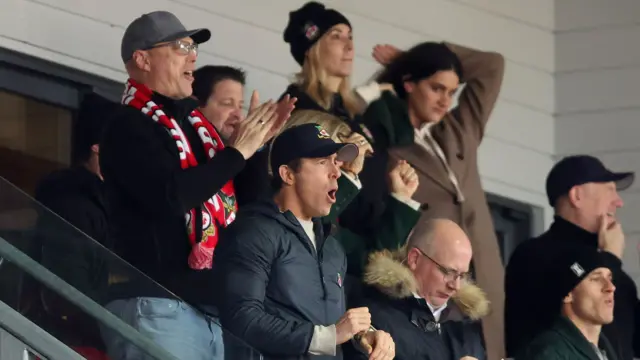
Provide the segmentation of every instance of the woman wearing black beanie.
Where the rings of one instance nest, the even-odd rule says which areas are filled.
[[[387,148],[392,144],[407,143],[413,140],[413,130],[408,122],[405,131],[388,132],[391,127],[390,107],[398,106],[399,101],[392,93],[390,85],[376,83],[354,90],[350,83],[354,53],[351,22],[341,13],[316,2],[308,2],[297,10],[290,12],[288,24],[284,32],[284,40],[289,43],[292,56],[301,67],[301,71],[296,75],[296,80],[285,92],[297,98],[296,109],[324,111],[336,116],[348,125],[353,133],[352,139],[347,137],[347,142],[364,137],[369,143],[358,144],[362,149],[373,148],[363,167],[357,167],[346,163],[342,168],[343,175],[339,180],[338,200],[327,220],[337,223],[357,235],[342,241],[346,249],[363,248],[362,244],[350,243],[366,241],[365,248],[369,251],[387,249],[394,250],[402,246],[418,218],[420,205],[411,199],[418,185],[413,174],[410,181],[388,189],[385,183],[383,195],[379,193],[382,188],[376,182],[371,184],[361,183],[359,178],[374,178],[384,182],[392,176],[390,170],[397,164],[388,162]],[[349,264],[350,274],[360,277],[361,264]],[[377,94],[378,100],[370,104],[365,98],[372,92]],[[366,261],[366,252],[362,257],[362,262]]]

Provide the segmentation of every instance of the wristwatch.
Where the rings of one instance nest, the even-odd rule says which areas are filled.
[[[360,341],[365,332],[374,332],[378,330],[373,327],[374,326],[370,326],[368,330],[366,331],[361,332],[355,335],[354,338],[357,342],[361,342]]]

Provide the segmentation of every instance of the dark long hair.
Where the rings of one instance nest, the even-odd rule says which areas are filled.
[[[417,82],[421,80],[429,77],[439,71],[454,70],[462,82],[463,76],[463,70],[458,56],[445,45],[443,43],[429,42],[425,42],[417,45],[401,54],[382,70],[376,77],[377,83],[388,83],[392,84],[399,98],[405,99],[407,95],[403,85],[405,81]]]

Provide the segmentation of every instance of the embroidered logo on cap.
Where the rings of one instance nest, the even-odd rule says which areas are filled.
[[[318,131],[318,138],[323,139],[330,139],[330,136],[328,132],[323,128],[319,125],[315,125],[315,126]]]
[[[579,277],[583,275],[585,271],[584,270],[576,261],[570,268],[575,273],[577,277]]]
[[[304,28],[305,33],[305,37],[310,40],[314,40],[318,35],[318,26],[312,23],[307,23]]]

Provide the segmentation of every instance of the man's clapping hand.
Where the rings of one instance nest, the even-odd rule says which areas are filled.
[[[256,90],[254,91],[251,98],[250,107],[246,119],[239,124],[230,139],[229,146],[234,148],[240,152],[246,160],[249,158],[261,147],[280,131],[290,116],[295,106],[296,98],[292,98],[287,94],[280,102],[275,103],[271,100],[259,105],[259,96]]]
[[[389,177],[391,192],[408,199],[411,199],[417,190],[419,183],[419,178],[414,168],[410,164],[403,160],[399,160],[388,174]]]

